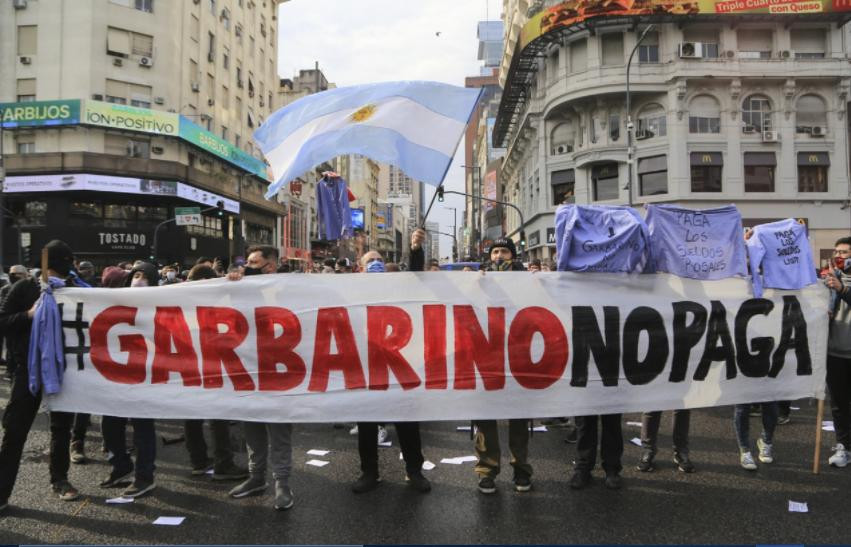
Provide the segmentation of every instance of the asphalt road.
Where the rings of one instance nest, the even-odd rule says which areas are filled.
[[[834,434],[824,433],[822,474],[812,474],[815,403],[799,401],[791,424],[778,427],[775,443],[776,462],[751,473],[739,468],[730,407],[698,410],[692,416],[691,454],[698,472],[689,476],[677,471],[670,459],[670,414],[663,415],[657,470],[643,475],[634,468],[640,449],[627,442],[638,435],[638,427],[625,425],[624,490],[606,491],[598,469],[595,482],[585,491],[570,491],[568,483],[575,446],[564,443],[564,429],[534,434],[529,455],[535,469],[533,491],[519,495],[512,490],[510,467],[498,477],[498,492],[490,497],[478,493],[471,463],[460,465],[441,464],[440,459],[473,454],[469,433],[456,431],[462,422],[423,423],[424,455],[438,467],[426,473],[434,485],[431,494],[419,494],[404,485],[404,472],[392,431],[393,448],[380,449],[383,484],[373,492],[355,496],[349,488],[359,471],[355,437],[330,425],[296,426],[292,485],[297,500],[294,508],[283,513],[272,510],[272,488],[265,495],[241,500],[229,499],[225,494],[232,484],[191,477],[184,444],[158,446],[157,490],[128,505],[107,505],[104,500],[119,493],[98,488],[98,481],[108,472],[97,424],[91,429],[87,450],[91,463],[71,466],[70,480],[85,496],[78,502],[61,502],[51,494],[48,477],[46,416],[40,413],[29,439],[10,510],[0,520],[0,543],[291,544],[435,543],[847,543],[851,469],[837,470],[825,465]],[[329,465],[319,468],[305,465],[309,448],[330,449]],[[178,423],[158,422],[158,434],[174,437],[183,431]],[[181,526],[156,526],[151,523],[159,516],[185,516]],[[788,501],[808,502],[809,514],[788,512]],[[0,403],[5,404],[10,385],[0,384]],[[752,436],[760,430],[759,418],[752,418]],[[242,438],[237,426],[232,430],[235,444]],[[636,415],[627,415],[623,421],[640,421]]]

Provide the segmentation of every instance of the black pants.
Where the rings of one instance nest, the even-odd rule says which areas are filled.
[[[41,401],[41,393],[35,396],[30,393],[28,385],[28,372],[26,367],[19,367],[14,376],[11,395],[4,413],[2,421],[4,432],[0,450],[0,505],[10,497],[15,484],[20,465],[23,449]],[[50,415],[50,460],[49,467],[51,483],[66,479],[70,463],[70,443],[73,414],[53,411]]]
[[[624,448],[622,433],[622,414],[600,415],[599,417],[602,427],[600,438],[600,450],[603,470],[608,474],[618,474],[622,469],[621,459]],[[575,417],[577,429],[577,446],[576,471],[590,473],[595,468],[598,437],[598,416],[579,416]]]
[[[233,466],[233,453],[231,447],[229,424],[227,420],[210,420],[210,428],[213,435],[214,457],[214,471],[224,472]],[[206,466],[208,461],[207,446],[203,431],[203,420],[185,420],[185,435],[186,445],[193,468],[200,468]]]
[[[405,464],[406,471],[409,475],[413,473],[420,473],[425,459],[422,454],[421,439],[419,429],[419,422],[399,422],[394,424]],[[363,473],[378,476],[378,448],[377,444],[378,424],[358,422],[358,446],[361,463],[361,469]]]
[[[836,438],[836,442],[844,445],[847,449],[851,448],[851,360],[839,357],[828,355],[827,360],[827,386],[829,391]]]
[[[690,410],[686,409],[672,410],[673,416],[673,444],[674,452],[683,455],[688,455],[688,446],[690,419]],[[654,411],[642,413],[642,421],[641,440],[643,448],[651,451],[654,457],[657,451],[658,432],[660,424],[662,411]]]
[[[88,428],[90,424],[90,414],[79,413],[74,415],[72,434],[72,442],[84,442]]]
[[[146,418],[130,418],[103,416],[102,421],[102,431],[104,442],[110,454],[109,461],[114,470],[127,470],[134,469],[133,463],[126,449],[126,428],[128,421],[133,425],[134,436],[134,445],[136,449],[135,479],[145,482],[153,482],[154,477],[156,450],[156,438],[154,420]]]

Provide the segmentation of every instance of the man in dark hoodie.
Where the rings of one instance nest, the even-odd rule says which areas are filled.
[[[135,476],[131,484],[122,493],[122,497],[133,498],[142,496],[155,488],[154,477],[156,450],[156,438],[154,420],[149,418],[143,418],[104,416],[102,420],[102,432],[105,445],[110,455],[109,462],[112,467],[110,474],[99,484],[103,488],[110,488],[127,484],[131,476]],[[159,282],[157,268],[152,264],[145,262],[138,262],[131,271],[126,281],[126,285],[132,287],[157,287]],[[133,427],[136,456],[135,468],[126,448],[126,426],[129,419]]]
[[[29,385],[28,357],[31,326],[40,292],[37,280],[24,278],[16,282],[0,306],[0,329],[9,336],[9,351],[19,365],[15,371],[10,398],[2,419],[4,433],[0,450],[0,513],[5,511],[16,480],[25,443],[41,402],[41,392],[34,395],[30,392]],[[53,492],[63,501],[72,501],[79,498],[79,493],[66,478],[71,463],[69,451],[74,413],[50,412],[50,475]],[[65,279],[67,285],[75,284],[70,277],[74,262],[73,252],[63,241],[53,240],[45,246],[48,256],[48,276]]]

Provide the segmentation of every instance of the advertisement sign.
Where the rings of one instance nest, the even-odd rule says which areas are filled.
[[[224,201],[224,210],[239,214],[239,202],[180,182],[132,178],[90,174],[56,174],[52,175],[8,176],[3,187],[3,193],[71,191],[93,191],[150,195],[175,196],[209,206],[216,206],[218,201]]]
[[[668,18],[679,15],[712,14],[791,14],[841,12],[851,11],[851,3],[846,0],[653,0],[570,0],[541,11],[529,19],[522,29],[519,47],[522,49],[535,39],[550,32],[571,26],[588,19],[600,17],[647,16],[664,16]]]
[[[175,223],[179,226],[186,226],[190,225],[199,226],[203,226],[203,220],[201,215],[201,211],[199,207],[175,207]]]
[[[387,223],[386,216],[384,211],[378,211],[375,213],[376,219],[376,225],[377,229],[382,230],[386,230]]]
[[[491,171],[488,171],[485,175],[483,183],[483,195],[486,199],[495,200],[497,199],[497,174],[495,170]],[[496,207],[496,204],[491,202],[485,201],[483,207],[486,213]]]
[[[555,228],[547,228],[546,231],[546,245],[549,246],[556,246]]]
[[[145,248],[148,242],[148,238],[145,233],[139,232],[124,232],[120,231],[110,232],[103,231],[93,233],[94,241],[94,245],[87,245],[86,248],[94,248],[100,251],[126,251],[135,252],[141,248]]]
[[[540,230],[535,231],[530,233],[528,237],[528,247],[530,248],[538,246],[540,243]]]
[[[364,208],[356,208],[351,210],[352,224],[352,228],[357,229],[364,230]]]
[[[9,103],[0,103],[0,118],[3,128],[72,125],[80,123],[80,100],[59,100],[57,101],[40,101]]]
[[[178,137],[180,124],[178,114],[138,107],[91,100],[85,100],[84,105],[84,113],[82,123],[102,127],[141,132],[152,134]]]
[[[180,138],[204,150],[264,179],[269,179],[265,163],[206,130],[181,115],[179,121],[179,134]]]

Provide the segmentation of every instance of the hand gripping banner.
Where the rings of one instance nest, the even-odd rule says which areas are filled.
[[[568,416],[701,407],[824,396],[828,291],[818,284],[799,291],[767,290],[762,298],[752,298],[749,281],[741,278],[704,282],[664,274],[640,275],[508,272],[504,273],[446,272],[327,276],[286,274],[249,277],[241,281],[213,280],[151,288],[58,290],[55,295],[62,309],[66,365],[61,392],[48,398],[50,409],[132,417],[173,418],[210,418],[279,422],[398,421]]]

